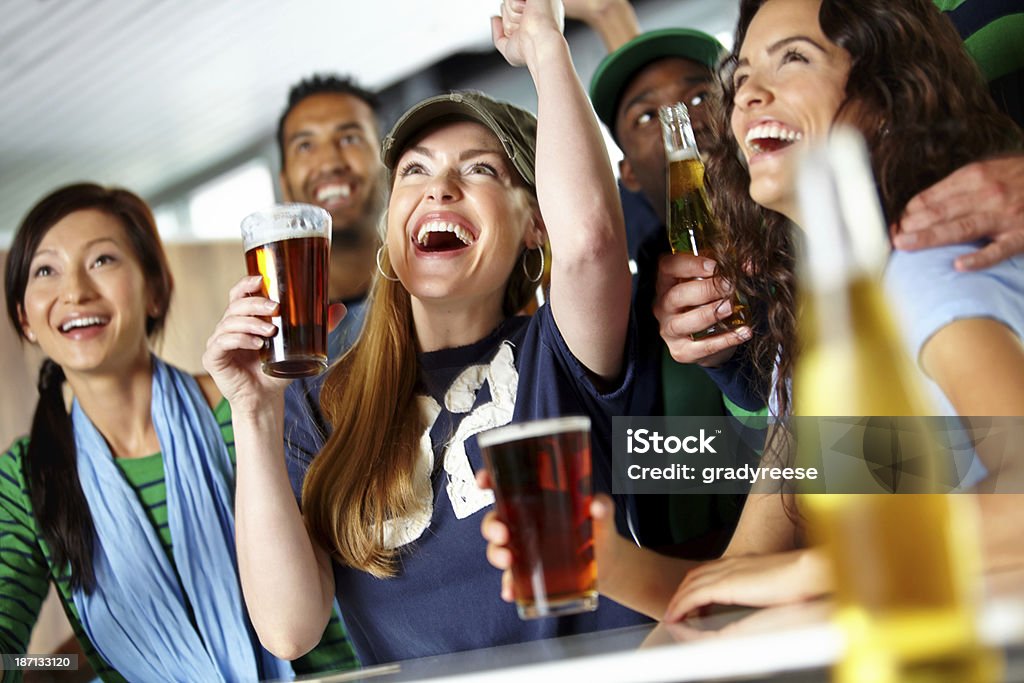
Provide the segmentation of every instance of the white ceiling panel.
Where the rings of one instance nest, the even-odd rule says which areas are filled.
[[[353,74],[368,87],[384,87],[453,52],[489,47],[488,18],[498,3],[478,0],[293,0],[4,0],[0,32],[0,246],[6,245],[16,225],[35,201],[60,184],[85,179],[121,184],[149,197],[272,135],[290,84],[314,72],[335,71]]]
[[[498,7],[498,0],[0,0],[0,248],[4,248],[27,209],[47,192],[65,183],[84,180],[123,185],[151,199],[272,138],[289,86],[314,72],[348,72],[369,88],[385,88],[458,51],[491,51],[489,17]],[[682,22],[715,32],[731,23],[735,0],[643,0],[644,8],[654,10],[651,28]]]

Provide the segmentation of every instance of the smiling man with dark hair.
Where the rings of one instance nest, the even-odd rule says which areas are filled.
[[[315,75],[299,82],[290,89],[287,105],[279,118],[277,140],[281,158],[280,185],[284,201],[315,204],[328,211],[333,218],[328,293],[331,302],[344,304],[347,312],[340,323],[330,331],[328,339],[329,362],[333,363],[353,344],[362,329],[366,307],[366,298],[376,266],[375,255],[380,243],[376,228],[383,207],[384,169],[379,156],[380,139],[377,97],[348,78],[332,75]],[[326,434],[330,428],[320,410],[320,392],[326,372],[317,377],[295,380],[285,391],[284,433],[286,441],[296,425],[312,418]],[[324,636],[354,657],[342,623],[334,615]]]
[[[383,168],[379,159],[379,128],[376,96],[347,78],[317,75],[299,82],[290,91],[288,104],[279,121],[277,139],[281,157],[280,183],[284,200],[315,204],[330,212],[333,222],[329,297],[332,302],[343,303],[350,309],[346,320],[332,335],[331,358],[336,358],[354,339],[354,333],[361,325],[361,309],[375,266],[374,255],[380,243],[375,228],[381,211],[383,190]]]

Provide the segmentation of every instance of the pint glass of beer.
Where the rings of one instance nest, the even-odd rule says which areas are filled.
[[[276,205],[248,216],[242,221],[241,228],[248,274],[262,276],[264,296],[279,303],[278,314],[268,319],[278,328],[277,334],[267,340],[260,354],[263,372],[274,377],[291,378],[314,376],[327,369],[328,300],[326,293],[331,232],[331,217],[324,209],[315,206],[295,203]]]
[[[595,610],[597,606],[596,569],[590,508],[592,497],[590,441],[590,420],[586,417],[564,417],[514,424],[484,432],[477,438],[494,485],[497,513],[509,529],[515,602],[521,619],[564,615]]]

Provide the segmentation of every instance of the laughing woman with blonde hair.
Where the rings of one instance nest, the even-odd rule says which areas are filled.
[[[478,519],[493,503],[493,494],[476,486],[473,473],[482,467],[475,435],[485,429],[531,419],[572,414],[591,416],[595,488],[611,490],[610,416],[624,413],[633,383],[628,349],[630,275],[615,183],[597,123],[573,68],[561,27],[561,4],[552,0],[507,0],[492,25],[495,45],[512,65],[527,65],[537,89],[538,117],[478,93],[455,93],[428,99],[408,110],[383,142],[383,158],[392,178],[385,237],[364,330],[351,351],[327,372],[321,403],[334,431],[325,438],[313,429],[282,434],[282,382],[261,375],[256,352],[272,329],[260,319],[276,305],[258,295],[259,279],[245,278],[232,290],[229,308],[210,341],[204,363],[232,405],[239,458],[238,547],[247,602],[263,643],[287,658],[310,648],[335,595],[364,665],[639,623],[645,618],[607,600],[594,613],[523,622],[499,597],[499,575],[487,565]],[[549,241],[552,258],[549,301],[531,317],[516,316],[542,274],[544,241]],[[301,488],[301,513],[289,479]]]

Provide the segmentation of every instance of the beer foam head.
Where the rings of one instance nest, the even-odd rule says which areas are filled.
[[[482,448],[504,443],[542,436],[572,432],[584,431],[589,432],[591,422],[589,417],[583,416],[570,416],[515,423],[483,432],[478,435],[478,445]]]
[[[245,251],[267,243],[306,237],[324,237],[330,241],[332,223],[330,215],[327,211],[317,206],[299,203],[277,204],[251,214],[242,220],[241,230]]]
[[[694,148],[688,149],[677,149],[667,153],[668,161],[669,163],[681,161],[686,161],[700,158],[698,151]]]

